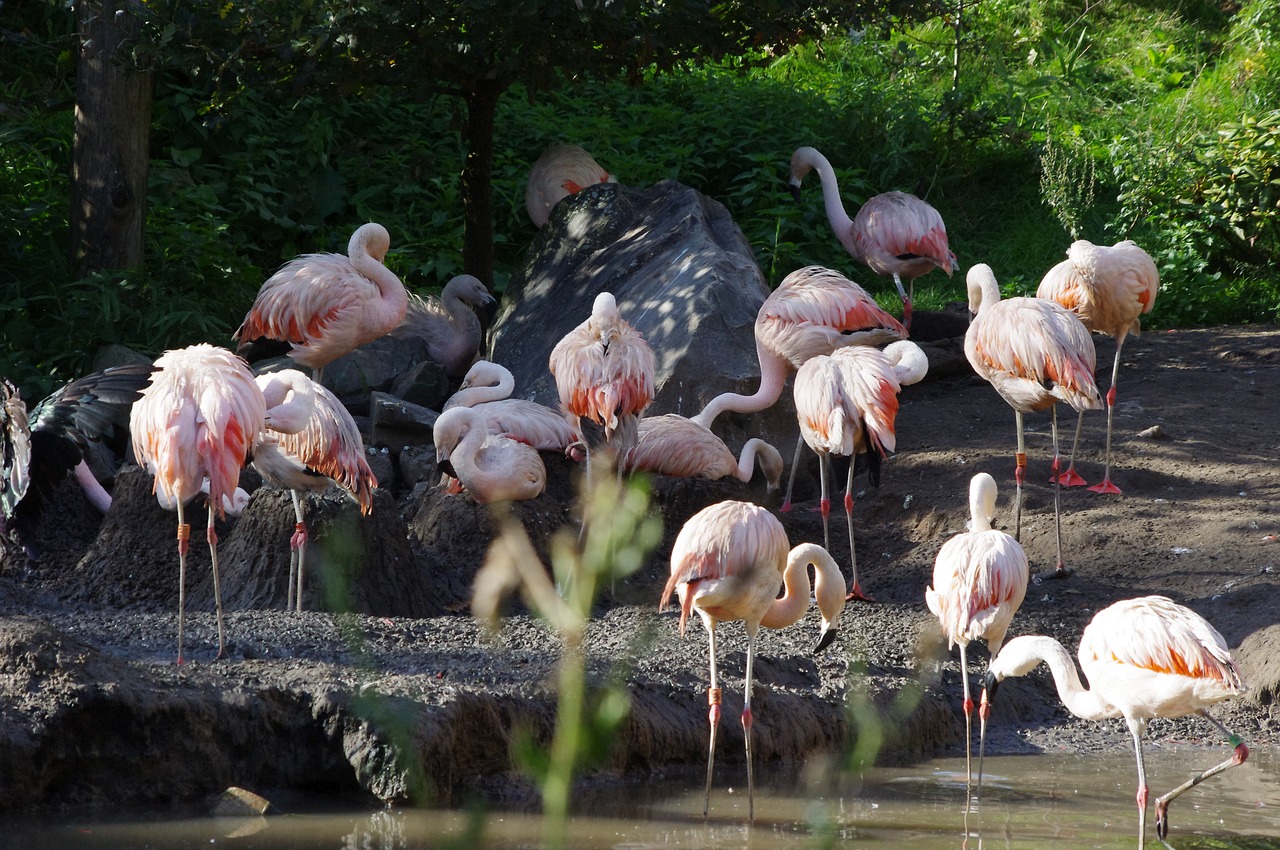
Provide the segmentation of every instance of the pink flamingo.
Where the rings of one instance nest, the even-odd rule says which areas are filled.
[[[824,649],[835,639],[839,618],[845,604],[844,581],[838,567],[826,550],[808,542],[790,549],[786,533],[779,520],[763,508],[747,502],[725,501],[702,509],[685,523],[672,546],[670,577],[661,595],[660,610],[665,609],[674,590],[681,604],[680,633],[683,637],[690,611],[696,611],[702,619],[709,638],[710,684],[708,691],[710,733],[704,816],[708,813],[717,728],[721,713],[721,690],[718,684],[716,657],[716,624],[742,619],[748,640],[742,717],[748,770],[749,818],[754,818],[754,790],[751,753],[752,725],[751,697],[755,638],[760,627],[780,629],[798,622],[808,609],[810,600],[809,565],[815,568],[814,596],[821,614],[821,629],[815,652]],[[786,592],[778,598],[780,585]]]
[[[1052,301],[1022,297],[1001,300],[999,288],[990,266],[978,263],[968,271],[967,282],[970,310],[974,317],[965,338],[965,356],[978,375],[988,381],[1014,411],[1017,429],[1015,519],[1015,539],[1020,539],[1021,498],[1026,460],[1023,425],[1023,413],[1051,409],[1053,453],[1055,536],[1057,543],[1057,562],[1052,577],[1062,577],[1071,574],[1063,563],[1057,474],[1060,468],[1057,431],[1056,402],[1065,401],[1077,411],[1101,408],[1101,399],[1094,378],[1096,353],[1088,330],[1073,313]]]
[[[349,241],[348,254],[321,253],[301,255],[283,266],[263,284],[252,307],[233,336],[242,352],[258,339],[276,340],[291,345],[289,356],[297,363],[313,370],[314,377],[319,382],[325,365],[359,347],[394,330],[403,320],[409,298],[400,279],[382,263],[390,244],[389,234],[381,224],[367,223],[356,230]]]
[[[178,664],[182,664],[186,562],[190,533],[183,507],[207,486],[208,527],[207,539],[211,555],[217,616],[219,658],[225,649],[214,518],[224,512],[224,501],[234,497],[240,472],[246,462],[254,440],[264,427],[265,401],[246,362],[229,351],[205,343],[166,352],[157,360],[150,382],[132,408],[129,424],[136,461],[153,473],[155,493],[162,505],[177,509],[179,563]]]
[[[479,360],[473,364],[466,374],[458,391],[453,394],[444,405],[445,412],[456,407],[470,407],[483,415],[490,434],[504,435],[542,451],[564,451],[581,439],[581,435],[560,412],[541,404],[526,399],[510,398],[514,389],[514,376],[505,366],[486,360]]]
[[[562,199],[590,185],[618,181],[599,165],[585,149],[575,145],[559,143],[548,147],[531,168],[525,192],[526,208],[530,218],[536,227],[542,228],[549,218],[552,208]]]
[[[474,308],[482,308],[494,303],[495,299],[482,282],[472,275],[457,275],[444,286],[439,298],[410,295],[404,317],[392,335],[398,338],[414,338],[422,340],[426,345],[428,359],[441,365],[448,377],[455,380],[464,375],[474,361],[482,343],[483,331],[481,321]]]
[[[863,288],[836,271],[821,266],[807,266],[790,273],[760,306],[754,326],[754,331],[761,381],[758,390],[748,397],[734,392],[715,396],[692,421],[709,428],[722,412],[753,412],[770,408],[781,395],[790,374],[813,356],[830,353],[841,347],[863,345],[879,345],[903,338],[908,334],[902,324],[879,307]],[[781,510],[789,512],[795,473],[803,443],[802,437],[797,440],[788,488]]]
[[[850,458],[844,502],[849,534],[851,569],[849,599],[871,600],[863,592],[858,579],[852,518],[853,497],[852,490],[856,454],[868,453],[872,485],[878,486],[881,457],[896,448],[895,423],[900,387],[920,381],[927,374],[928,362],[924,352],[914,343],[902,339],[883,350],[865,346],[842,348],[829,355],[819,355],[806,361],[797,373],[794,389],[795,404],[802,439],[820,456],[821,507],[824,529],[824,548],[830,549],[828,481],[831,454]]]
[[[306,493],[325,491],[335,483],[357,502],[363,515],[371,513],[373,495],[378,483],[366,460],[362,437],[351,415],[330,391],[297,370],[284,370],[255,378],[266,403],[264,428],[254,443],[252,464],[269,485],[290,491],[296,518],[295,532],[290,539],[291,551],[286,610],[302,611],[302,594],[308,533],[304,515]]]
[[[1013,616],[1024,600],[1029,580],[1028,560],[1020,544],[1006,533],[993,528],[997,487],[993,477],[984,471],[972,477],[969,490],[970,516],[967,531],[953,536],[942,545],[935,559],[932,586],[925,590],[926,605],[938,619],[950,647],[958,645],[963,692],[963,708],[966,726],[966,785],[971,782],[971,718],[974,706],[970,693],[966,652],[968,643],[979,638],[986,640],[992,658],[999,653]]]
[[[590,317],[560,340],[550,353],[549,366],[556,383],[562,407],[571,424],[578,429],[583,418],[602,427],[606,444],[612,452],[621,474],[620,460],[635,443],[638,419],[653,398],[655,365],[653,352],[641,334],[622,318],[613,295],[603,291],[596,297]]]
[[[723,441],[708,429],[675,413],[639,419],[637,442],[622,460],[627,471],[644,471],[676,477],[689,477],[716,480],[732,476],[748,484],[752,478],[758,461],[766,477],[768,493],[778,489],[784,464],[781,454],[772,445],[758,438],[748,439],[737,459]]]
[[[916,196],[895,191],[872,196],[862,206],[852,221],[842,205],[835,171],[826,157],[812,147],[800,147],[791,158],[789,184],[798,200],[802,179],[812,170],[817,170],[822,186],[825,210],[830,224],[840,242],[853,257],[867,265],[879,276],[893,278],[904,307],[904,324],[909,330],[911,323],[914,279],[938,267],[950,276],[957,267],[956,255],[950,250],[944,222],[936,209]],[[904,290],[903,278],[907,278],[909,290]]]
[[[1041,281],[1036,297],[1054,301],[1075,313],[1090,331],[1109,335],[1115,339],[1116,347],[1110,388],[1106,396],[1107,410],[1106,461],[1103,481],[1089,488],[1093,492],[1119,494],[1121,490],[1110,480],[1112,424],[1121,351],[1128,334],[1140,335],[1140,317],[1154,307],[1160,275],[1152,258],[1132,240],[1126,240],[1109,247],[1095,245],[1085,240],[1077,240],[1067,249],[1068,258],[1052,268]],[[1078,416],[1068,469],[1059,477],[1063,486],[1079,486],[1087,482],[1074,471],[1074,460],[1083,418],[1082,411]]]
[[[1229,768],[1244,763],[1250,753],[1243,741],[1207,712],[1209,706],[1244,693],[1245,687],[1222,635],[1199,614],[1161,595],[1120,601],[1097,613],[1082,634],[1077,657],[1091,687],[1085,689],[1067,650],[1053,638],[1033,634],[1012,639],[989,664],[979,715],[986,720],[999,683],[1010,676],[1023,676],[1042,662],[1048,665],[1063,703],[1072,714],[1088,721],[1124,717],[1133,741],[1138,771],[1139,849],[1144,845],[1148,793],[1142,742],[1149,720],[1156,717],[1176,718],[1197,712],[1222,733],[1234,751],[1228,759],[1196,775],[1156,800],[1156,834],[1163,842],[1168,830],[1168,803],[1197,784]]]
[[[433,436],[437,454],[437,463],[446,474],[457,479],[461,486],[478,504],[532,499],[541,494],[547,484],[545,467],[536,449],[503,435],[489,433],[484,416],[474,408],[456,407],[442,413],[435,422]]]

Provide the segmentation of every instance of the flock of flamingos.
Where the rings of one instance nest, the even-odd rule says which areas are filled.
[[[866,454],[874,481],[882,456],[894,450],[899,391],[924,376],[928,361],[909,336],[914,279],[936,267],[950,274],[958,267],[940,215],[923,200],[897,191],[874,196],[852,218],[844,211],[832,166],[817,150],[804,146],[792,156],[790,183],[798,198],[802,178],[817,170],[831,227],[850,254],[896,284],[904,309],[901,324],[844,274],[814,265],[794,271],[762,302],[755,326],[761,380],[757,393],[716,396],[697,417],[643,415],[654,394],[654,354],[608,292],[598,294],[589,317],[556,344],[549,361],[561,402],[559,410],[514,398],[510,371],[477,357],[480,324],[471,308],[494,300],[480,281],[465,274],[448,283],[440,302],[412,297],[383,262],[391,240],[381,224],[364,224],[351,237],[347,254],[306,254],[287,263],[264,283],[235,337],[239,352],[204,343],[164,353],[153,365],[110,369],[73,382],[28,412],[13,386],[4,382],[5,466],[0,492],[6,527],[30,552],[41,501],[72,469],[100,507],[110,502],[81,459],[85,442],[126,421],[136,461],[153,473],[158,501],[178,514],[179,581],[178,662],[182,662],[185,571],[190,532],[183,507],[205,493],[220,644],[224,644],[214,517],[244,506],[238,474],[250,462],[269,485],[292,491],[297,521],[292,539],[288,606],[300,608],[306,538],[305,493],[338,484],[368,513],[376,484],[353,418],[321,382],[324,365],[416,317],[435,359],[462,384],[434,426],[438,460],[451,488],[484,503],[528,499],[542,492],[547,477],[538,451],[555,450],[618,467],[681,476],[750,478],[758,461],[775,489],[784,466],[778,450],[752,439],[737,458],[711,429],[720,412],[763,410],[778,401],[792,372],[800,441],[819,454],[824,543],[791,546],[779,518],[753,503],[725,500],[690,517],[675,541],[661,606],[678,596],[681,634],[692,611],[701,616],[710,640],[708,806],[721,702],[716,663],[716,623],[742,619],[748,639],[743,716],[747,754],[749,814],[753,816],[751,701],[755,638],[759,627],[780,628],[797,622],[815,600],[822,617],[818,650],[830,643],[847,600],[867,598],[858,582],[852,520],[852,462],[844,496],[851,554],[848,581],[829,552],[829,458]],[[991,654],[978,711],[983,731],[999,682],[1047,663],[1066,708],[1084,719],[1124,718],[1132,735],[1138,770],[1139,845],[1143,844],[1148,796],[1141,741],[1149,719],[1201,713],[1234,747],[1229,758],[1155,800],[1157,835],[1165,838],[1169,801],[1204,779],[1246,760],[1247,746],[1206,712],[1208,706],[1242,692],[1240,676],[1222,636],[1198,614],[1161,596],[1120,601],[1098,613],[1082,635],[1078,656],[1091,687],[1086,688],[1064,646],[1043,635],[1003,639],[1028,587],[1028,562],[1020,544],[1024,413],[1052,409],[1055,483],[1066,487],[1085,483],[1058,463],[1057,402],[1079,411],[1101,408],[1092,331],[1115,337],[1116,352],[1109,392],[1106,472],[1097,492],[1120,493],[1110,477],[1111,420],[1121,348],[1155,300],[1159,277],[1150,256],[1130,240],[1107,248],[1078,240],[1043,280],[1035,297],[1002,298],[992,269],[979,263],[966,274],[972,320],[963,346],[969,363],[1015,411],[1015,535],[993,529],[996,481],[984,472],[971,479],[969,530],[944,542],[925,601],[960,654],[967,731],[973,709],[965,650],[970,640],[986,639]],[[532,169],[526,197],[530,217],[541,227],[556,202],[585,186],[614,179],[579,147],[551,148]],[[265,340],[283,344],[298,367],[256,375],[243,356]],[[1056,524],[1059,574],[1065,574]]]

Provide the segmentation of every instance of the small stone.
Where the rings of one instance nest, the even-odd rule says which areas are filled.
[[[259,795],[242,788],[231,786],[219,795],[212,809],[212,815],[219,817],[238,817],[259,816],[267,814],[271,808],[270,802]]]
[[[1161,425],[1157,424],[1139,432],[1138,436],[1144,438],[1154,440],[1163,440],[1168,438]]]

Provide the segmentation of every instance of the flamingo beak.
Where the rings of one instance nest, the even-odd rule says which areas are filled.
[[[824,628],[814,649],[814,655],[825,649],[833,643],[838,632],[837,628],[833,626],[829,626]]]
[[[789,189],[795,201],[798,202],[801,200],[801,192],[800,183],[793,179],[789,180]]]

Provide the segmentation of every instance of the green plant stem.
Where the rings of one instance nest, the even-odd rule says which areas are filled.
[[[580,628],[564,634],[564,653],[559,663],[557,721],[550,754],[550,763],[543,789],[544,812],[546,819],[544,845],[550,848],[560,848],[566,846],[569,805],[575,765],[581,748],[580,735],[584,720],[583,716],[585,699],[585,664],[581,649],[583,635]]]

